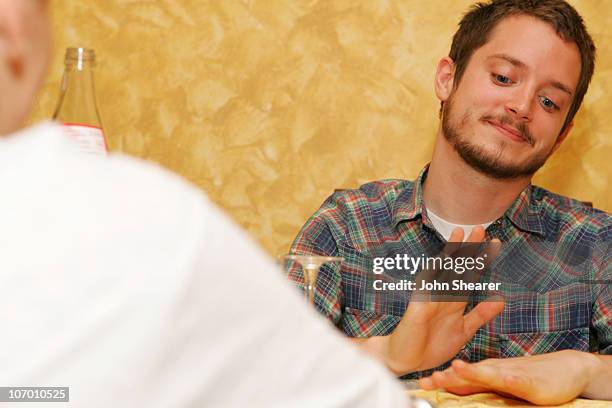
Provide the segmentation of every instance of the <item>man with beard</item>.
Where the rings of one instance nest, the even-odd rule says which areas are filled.
[[[0,325],[2,329],[0,361],[0,406],[12,401],[69,402],[60,406],[87,407],[163,407],[318,406],[411,407],[400,384],[378,363],[349,346],[291,290],[266,255],[195,187],[159,167],[116,154],[103,159],[82,156],[57,125],[49,122],[22,129],[47,68],[50,50],[49,0],[0,0],[0,224],[2,231],[0,238]]]
[[[318,309],[365,349],[382,360],[397,375],[420,379],[421,386],[429,389],[441,387],[461,394],[491,390],[512,394],[536,403],[550,404],[567,401],[578,396],[612,399],[612,393],[603,386],[612,376],[612,344],[612,290],[610,286],[610,215],[530,184],[533,175],[568,136],[594,70],[595,47],[578,13],[563,0],[494,0],[486,4],[478,3],[464,17],[453,39],[450,54],[439,61],[435,78],[435,92],[441,103],[441,119],[432,159],[415,181],[387,180],[370,183],[358,189],[333,193],[303,227],[292,246],[293,252],[340,256],[345,259],[341,266],[326,265],[318,276],[316,302]],[[402,253],[417,257],[450,241],[459,241],[470,233],[473,241],[500,239],[503,247],[492,268],[503,282],[504,311],[460,345],[455,338],[438,339],[435,335],[436,324],[425,317],[419,325],[402,324],[417,311],[407,292],[384,293],[371,290],[373,256],[392,256]],[[412,339],[426,328],[433,331],[428,341],[435,344],[436,353],[420,353]],[[300,273],[293,271],[290,278],[300,281]]]

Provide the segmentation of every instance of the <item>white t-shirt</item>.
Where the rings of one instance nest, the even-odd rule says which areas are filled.
[[[159,167],[122,156],[104,158],[79,154],[56,126],[46,123],[0,140],[0,328],[0,386],[70,386],[70,407],[302,406],[306,407],[345,406],[407,406],[403,389],[382,366],[359,351],[309,307],[260,249],[194,187]]]
[[[467,240],[474,227],[481,225],[485,229],[490,225],[491,225],[493,221],[482,224],[471,225],[455,224],[447,221],[439,216],[429,209],[427,209],[427,214],[434,227],[447,242],[451,235],[453,230],[458,227],[463,229],[464,233],[464,241]]]

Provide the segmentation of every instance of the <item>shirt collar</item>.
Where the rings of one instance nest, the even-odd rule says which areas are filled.
[[[540,215],[540,202],[532,197],[532,186],[528,185],[519,195],[514,202],[505,213],[505,217],[509,219],[516,227],[524,231],[534,233],[542,236],[546,236],[546,233],[542,218]]]
[[[509,219],[511,223],[521,230],[537,234],[542,236],[546,236],[544,225],[540,213],[540,206],[539,201],[532,199],[532,186],[528,185],[521,193],[505,213],[505,217]],[[403,221],[413,220],[424,213],[423,190],[423,183],[427,175],[429,164],[427,164],[420,172],[414,183],[401,191],[398,196],[394,204],[393,213],[394,227]]]
[[[426,177],[429,166],[428,163],[420,172],[414,183],[400,192],[394,204],[393,213],[394,226],[397,226],[400,222],[414,219],[423,214],[423,183]]]

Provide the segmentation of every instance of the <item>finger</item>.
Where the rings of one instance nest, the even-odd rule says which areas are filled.
[[[469,364],[459,360],[454,360],[452,365],[457,375],[471,382],[488,386],[491,389],[506,395],[512,395],[527,400],[532,401],[537,394],[531,379],[503,372],[498,366],[499,363],[493,360],[485,360],[490,364],[475,363],[477,364]]]
[[[464,237],[464,232],[463,228],[457,227],[452,230],[450,237],[442,250],[441,256],[445,257],[450,256],[454,251],[458,249],[463,241]]]
[[[418,274],[416,278],[417,287],[421,288],[422,282],[449,281],[448,275],[453,273],[452,271],[448,271],[443,268],[438,267],[434,266],[426,269],[422,269]],[[453,229],[448,241],[444,246],[439,256],[444,259],[452,255],[461,245],[464,235],[464,230],[459,227]],[[444,292],[432,293],[428,290],[418,290],[412,294],[413,299],[423,301],[441,300],[445,299]]]
[[[434,383],[430,377],[425,377],[418,380],[418,384],[421,389],[426,390],[434,390],[437,388],[436,387]]]
[[[518,397],[539,405],[549,404],[555,401],[550,401],[549,398],[545,397],[541,400],[540,399],[542,389],[542,384],[540,387],[536,387],[531,378],[518,376],[519,375],[505,374],[500,375],[503,386],[501,386],[496,390],[500,395],[508,397]],[[567,401],[559,401],[563,403]],[[555,402],[557,405],[559,402]]]
[[[432,374],[431,378],[436,388],[443,388],[443,385],[446,381],[445,374],[441,371],[437,371]]]
[[[464,324],[463,329],[466,341],[469,341],[474,335],[478,329],[503,311],[505,304],[503,301],[484,301],[475,306],[469,313],[464,316]]]
[[[438,374],[433,376],[434,384],[438,389],[453,390],[452,392],[457,393],[456,391],[462,392],[465,391],[464,388],[473,388],[469,382],[457,375],[451,366],[443,371]]]
[[[487,384],[493,389],[503,389],[503,381],[499,367],[493,364],[470,364],[460,360],[454,360],[451,365],[459,377],[476,384]]]
[[[472,383],[458,376],[452,366],[443,371],[443,375],[439,376],[434,383],[435,388],[442,388],[457,395],[467,395],[475,393],[484,392],[488,391],[489,388]]]
[[[503,378],[504,383],[508,388],[510,390],[526,390],[530,388],[531,382],[529,378],[524,378],[519,376],[513,375],[504,375]]]
[[[485,230],[482,226],[478,225],[473,228],[471,232],[466,241],[466,242],[477,243],[481,242],[484,240],[485,236],[486,235]]]
[[[425,301],[421,299],[418,301],[411,301],[409,303],[406,311],[400,322],[400,324],[406,325],[406,331],[413,334],[415,325],[422,325],[431,326],[432,322],[432,319],[439,319],[443,317],[450,319],[458,319],[462,317],[468,302],[439,302]]]
[[[464,236],[464,232],[463,228],[457,227],[455,228],[454,228],[448,240],[448,242],[460,243],[463,242]]]
[[[501,249],[501,242],[498,238],[494,238],[488,243],[490,244],[485,252],[486,253],[487,253],[489,257],[494,258],[496,258],[499,253]]]
[[[485,267],[488,268],[492,262],[496,259],[499,254],[501,250],[501,241],[496,238],[486,244],[483,255],[485,259]]]
[[[444,389],[449,392],[458,395],[463,396],[478,393],[490,392],[491,388],[486,386],[474,385],[470,383],[466,382],[466,385],[461,385],[445,387]]]

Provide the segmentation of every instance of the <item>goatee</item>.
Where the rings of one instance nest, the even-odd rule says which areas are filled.
[[[452,96],[444,103],[442,113],[442,131],[445,138],[469,166],[481,173],[492,178],[502,180],[514,179],[533,175],[546,161],[552,152],[541,152],[525,163],[510,163],[503,160],[504,151],[508,143],[502,142],[496,153],[492,153],[480,146],[470,142],[462,130],[471,118],[471,112],[467,110],[459,121],[452,122]],[[533,145],[533,137],[524,123],[514,127],[519,131],[527,143]],[[494,119],[501,123],[512,124],[512,120],[506,116],[497,117],[483,116],[480,120]]]

